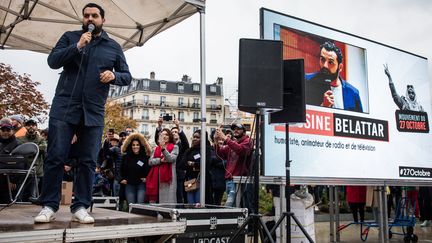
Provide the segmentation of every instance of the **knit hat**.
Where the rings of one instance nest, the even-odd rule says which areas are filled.
[[[15,120],[21,124],[23,124],[23,117],[20,115],[15,115],[8,117],[13,120]]]

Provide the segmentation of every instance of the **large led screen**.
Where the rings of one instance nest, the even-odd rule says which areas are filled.
[[[340,31],[270,10],[261,9],[261,34],[264,39],[281,40],[284,46],[284,59],[304,59],[305,79],[306,123],[290,124],[288,141],[285,139],[285,124],[265,124],[264,135],[265,176],[285,176],[285,143],[289,142],[289,157],[291,161],[291,174],[298,177],[321,178],[410,179],[432,179],[432,157],[430,151],[432,147],[432,138],[429,131],[428,115],[431,111],[430,84],[427,67],[427,59],[411,53]]]

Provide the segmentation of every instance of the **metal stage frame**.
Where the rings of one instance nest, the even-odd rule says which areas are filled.
[[[322,185],[329,186],[329,217],[330,215],[329,226],[330,230],[329,237],[329,242],[339,242],[341,241],[338,229],[340,225],[339,210],[339,200],[337,196],[339,190],[338,186],[354,185],[373,186],[377,196],[378,196],[378,212],[379,234],[380,242],[386,243],[389,242],[388,223],[387,212],[387,199],[385,189],[386,186],[431,186],[431,180],[407,179],[382,179],[360,178],[342,178],[320,177],[304,177],[292,176],[290,179],[292,185]],[[277,176],[260,176],[259,181],[262,184],[271,184],[280,186],[280,200],[281,210],[285,209],[286,205],[285,194],[285,188],[286,184],[285,177]],[[280,227],[281,236],[282,242],[286,242],[286,235],[287,237],[286,227]],[[240,183],[246,183],[246,177],[235,176],[233,179],[236,184]],[[241,198],[238,192],[237,199]]]
[[[56,214],[56,218],[52,223],[42,224],[34,224],[34,218],[40,210],[39,206],[19,204],[9,207],[0,212],[0,242],[74,242],[137,237],[153,237],[160,236],[161,242],[169,239],[174,235],[183,233],[186,228],[186,222],[174,222],[170,220],[162,220],[152,217],[133,214],[108,209],[98,208],[93,208],[92,214],[95,218],[95,224],[82,224],[71,221],[71,214],[68,205],[62,205],[60,209]]]

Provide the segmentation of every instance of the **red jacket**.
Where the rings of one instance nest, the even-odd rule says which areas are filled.
[[[366,201],[366,186],[346,186],[346,201],[349,203],[365,203]]]
[[[253,146],[248,136],[244,136],[240,141],[235,141],[228,138],[226,141],[226,145],[222,146],[217,146],[216,152],[218,156],[227,161],[225,173],[225,179],[232,179],[233,176],[245,176],[249,175],[249,168],[251,160],[251,152]]]

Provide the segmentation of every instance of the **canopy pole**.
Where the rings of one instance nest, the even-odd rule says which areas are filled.
[[[203,208],[205,205],[205,192],[206,184],[205,186],[206,178],[206,143],[207,138],[206,133],[206,77],[205,42],[205,7],[203,6],[198,7],[198,11],[200,15],[200,62],[201,86],[200,90],[201,94],[201,135],[200,148],[201,152],[200,179],[200,203]]]

